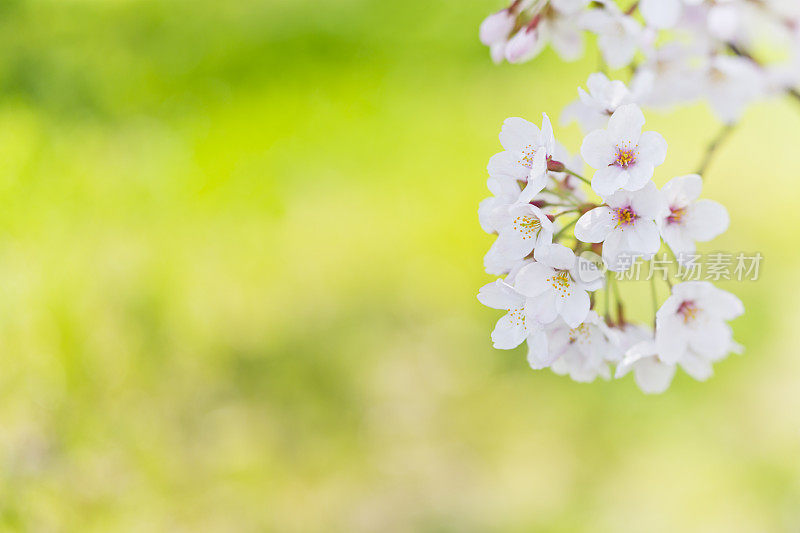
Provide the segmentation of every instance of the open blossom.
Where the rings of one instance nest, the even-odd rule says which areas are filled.
[[[498,259],[511,265],[529,255],[534,249],[551,244],[553,235],[553,224],[542,210],[535,206],[525,203],[518,203],[508,209],[509,217],[506,224],[500,229],[499,236],[495,243],[496,251]]]
[[[665,203],[665,209],[658,221],[661,236],[679,260],[685,259],[688,254],[693,254],[695,250],[695,243],[708,241],[724,232],[729,224],[729,217],[726,209],[720,204],[712,200],[698,200],[702,187],[702,178],[697,174],[673,178],[660,190]]]
[[[605,61],[611,69],[621,68],[630,64],[643,41],[642,27],[634,18],[623,13],[612,0],[601,0],[602,7],[585,12],[581,19],[582,26],[598,35],[598,45]]]
[[[722,122],[732,124],[738,120],[746,107],[762,95],[766,87],[766,72],[762,70],[749,59],[739,57],[719,55],[710,59],[702,73],[701,83],[698,88],[707,99],[712,109]]]
[[[655,220],[663,212],[663,204],[661,196],[654,183],[649,182],[645,187],[637,191],[618,191],[607,198],[605,205],[593,209],[581,216],[575,227],[575,235],[578,240],[589,243],[603,243],[603,261],[610,270],[623,270],[629,268],[633,258],[641,256],[650,257],[658,251],[661,241]]]
[[[585,320],[590,308],[590,301],[587,291],[594,291],[602,286],[602,280],[599,272],[595,275],[581,269],[581,262],[568,247],[558,244],[538,247],[534,252],[535,262],[527,265],[517,273],[514,286],[517,291],[529,298],[528,305],[529,315],[542,324],[550,324],[560,315],[570,327],[576,327]]]
[[[588,165],[596,169],[592,179],[592,189],[601,196],[607,196],[620,189],[634,191],[643,188],[652,178],[655,167],[661,165],[666,157],[667,145],[661,135],[653,131],[641,132],[645,119],[639,107],[634,104],[627,104],[618,108],[609,119],[608,128],[594,131],[585,137],[580,151]]]
[[[546,172],[548,158],[552,156],[555,146],[555,140],[551,123],[547,115],[543,113],[542,129],[528,121],[517,117],[508,118],[504,121],[499,138],[505,151],[495,155],[490,159],[487,169],[491,176],[506,179],[525,181],[526,185],[519,198],[520,202],[528,202],[545,187],[547,180]]]
[[[588,77],[587,84],[588,92],[582,88],[578,88],[579,99],[566,107],[561,117],[561,122],[566,124],[575,119],[584,131],[590,131],[605,128],[610,117],[619,106],[637,102],[641,95],[650,89],[640,82],[631,91],[623,82],[616,80],[610,80],[604,73],[593,73]],[[640,76],[639,81],[645,81]]]
[[[611,375],[609,364],[616,350],[611,331],[594,311],[590,311],[583,322],[577,326],[571,326],[561,319],[544,328],[547,344],[543,344],[540,335],[538,344],[529,343],[528,362],[534,369],[549,366],[558,375],[568,375],[574,380],[580,382],[592,382],[598,377],[609,379]],[[541,351],[544,347],[548,351]]]
[[[499,279],[484,286],[479,290],[478,299],[482,304],[492,308],[506,310],[506,314],[499,319],[495,328],[491,335],[494,347],[498,349],[512,349],[518,346],[530,336],[540,334],[541,326],[537,323],[529,319],[526,309],[526,298],[502,280]]]
[[[741,315],[744,311],[741,301],[733,295],[715,287],[711,283],[704,281],[687,281],[672,286],[672,294],[663,304],[656,314],[656,345],[659,355],[664,362],[673,363],[680,362],[693,353],[710,360],[715,360],[724,357],[734,345],[731,328],[726,322]]]

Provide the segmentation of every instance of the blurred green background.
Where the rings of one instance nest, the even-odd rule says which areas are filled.
[[[579,63],[563,64],[550,51],[526,66],[493,66],[476,36],[479,22],[502,3],[491,0],[185,1],[16,0],[0,3],[0,430],[0,531],[343,531],[740,532],[800,530],[800,373],[797,293],[800,106],[791,101],[770,101],[752,108],[710,169],[704,195],[725,203],[733,217],[730,232],[705,248],[764,253],[761,280],[723,285],[743,298],[748,312],[733,325],[746,353],[719,364],[713,380],[699,384],[681,373],[666,395],[641,395],[631,379],[586,385],[527,367],[524,350],[494,351],[488,338],[498,314],[477,304],[477,288],[493,279],[482,272],[482,256],[492,240],[478,227],[476,209],[485,192],[485,163],[500,148],[496,137],[503,118],[518,115],[538,122],[543,110],[555,118],[597,64],[593,47]],[[693,171],[719,126],[703,105],[668,115],[648,113],[648,127],[661,131],[671,147],[656,182]],[[574,151],[582,138],[575,126],[556,129],[558,138]],[[649,321],[650,301],[639,297],[634,307]]]

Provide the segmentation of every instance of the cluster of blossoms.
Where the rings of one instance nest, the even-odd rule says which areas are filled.
[[[660,190],[653,181],[655,169],[666,161],[667,145],[660,133],[642,130],[646,121],[639,107],[632,103],[619,105],[601,127],[585,135],[579,156],[572,157],[555,139],[549,118],[544,114],[541,128],[521,118],[506,118],[499,137],[504,150],[492,157],[488,163],[490,197],[481,202],[478,215],[484,231],[498,236],[483,260],[487,273],[503,277],[482,287],[477,297],[484,305],[506,311],[491,335],[495,348],[512,349],[527,341],[529,364],[535,369],[549,368],[583,383],[602,377],[620,377],[632,370],[638,385],[647,393],[663,392],[670,384],[678,365],[698,381],[710,377],[713,363],[740,349],[727,322],[744,312],[739,299],[704,280],[670,284],[671,295],[657,308],[653,327],[632,323],[625,319],[619,291],[615,291],[617,317],[612,317],[610,304],[615,274],[631,268],[630,257],[651,260],[664,243],[677,259],[695,251],[695,243],[709,241],[726,230],[730,219],[725,208],[713,200],[701,199],[702,179],[696,174],[672,178]],[[605,312],[602,317],[596,310],[595,291],[604,289]],[[589,202],[585,189],[588,184],[601,201]],[[595,169],[590,180],[581,175],[585,166]]]
[[[627,103],[663,108],[703,99],[707,100],[722,122],[734,124],[749,104],[770,95],[787,94],[800,98],[795,88],[800,82],[800,3],[796,0],[644,0],[629,3],[624,9],[612,0],[515,0],[510,6],[486,18],[480,26],[480,40],[490,48],[492,60],[519,63],[535,58],[548,43],[564,60],[575,60],[583,55],[585,33],[594,34],[604,62],[610,69],[631,68],[630,91],[599,76],[589,83],[588,92],[581,92],[581,98],[563,115],[565,120],[575,119],[588,131],[597,127],[600,117]],[[768,61],[752,53],[756,43],[778,60]]]

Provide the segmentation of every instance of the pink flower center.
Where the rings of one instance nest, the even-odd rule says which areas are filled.
[[[683,319],[684,323],[688,323],[695,319],[700,310],[697,306],[694,301],[686,300],[681,303],[677,310],[677,314],[681,315]]]
[[[626,168],[636,163],[637,149],[638,145],[630,149],[626,143],[623,147],[617,146],[616,149],[616,155],[614,160],[610,166],[617,166],[622,168]]]
[[[631,206],[625,206],[627,207],[618,208],[614,209],[614,215],[616,222],[616,228],[623,227],[632,226],[639,217],[633,210]]]
[[[686,213],[686,207],[670,207],[670,214],[667,218],[667,224],[681,224],[682,220]]]

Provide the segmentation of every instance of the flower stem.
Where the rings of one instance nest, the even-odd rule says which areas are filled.
[[[581,175],[571,170],[564,168],[564,172],[573,176],[579,179],[588,185],[591,186],[591,182]]]

